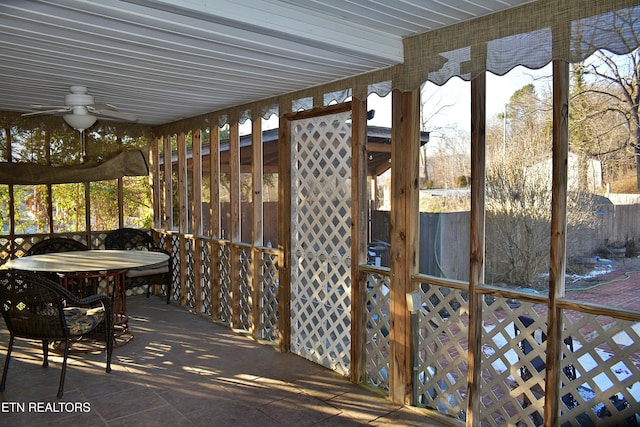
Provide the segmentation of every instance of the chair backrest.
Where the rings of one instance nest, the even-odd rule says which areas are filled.
[[[547,340],[547,336],[545,332],[537,328],[536,330],[532,331],[530,337],[524,337],[518,344],[524,355],[526,355],[534,350],[533,343],[539,345]],[[536,356],[531,361],[531,363],[538,372],[542,372],[546,367],[546,363],[540,356]],[[576,378],[575,367],[571,364],[562,368],[569,380],[573,380]],[[524,328],[528,328],[534,323],[534,319],[528,316],[520,315],[518,319]],[[574,352],[572,336],[567,336],[563,341],[570,351]],[[515,322],[514,323],[515,334],[518,335],[520,331]],[[565,356],[563,352],[563,359]]]
[[[155,251],[161,249],[149,234],[139,229],[127,228],[122,228],[109,232],[105,239],[105,249],[133,249]]]
[[[25,255],[35,255],[59,252],[80,251],[88,250],[88,247],[82,242],[67,238],[59,237],[54,237],[41,241],[35,244],[28,249]]]
[[[68,335],[63,309],[63,301],[71,297],[67,291],[56,283],[35,273],[13,270],[0,270],[0,309],[8,329],[15,336],[25,338],[46,340],[53,339],[65,339]]]

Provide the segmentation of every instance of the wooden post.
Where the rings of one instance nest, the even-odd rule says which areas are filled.
[[[12,258],[15,258],[16,245],[15,238],[15,204],[14,185],[9,183],[8,188],[9,198],[8,202],[9,212],[9,222],[10,244],[10,253]],[[5,127],[6,143],[4,148],[7,155],[7,161],[11,163],[13,159],[11,147],[12,147],[12,133],[10,127]]]
[[[220,219],[220,143],[219,139],[220,129],[217,124],[213,124],[210,130],[210,154],[209,158],[210,180],[210,224],[209,235],[215,239],[220,239],[220,228],[221,224]]]
[[[366,264],[366,250],[368,223],[367,154],[367,111],[366,100],[353,99],[352,104],[352,163],[351,214],[352,220],[351,239],[351,279],[352,285],[351,308],[351,381],[355,383],[365,382],[366,356],[366,284],[360,274],[360,264]]]
[[[192,141],[192,177],[193,183],[192,218],[192,233],[197,236],[202,235],[202,156],[202,137],[201,129],[198,129],[193,132]]]
[[[263,253],[260,249],[263,245],[263,152],[262,129],[262,118],[258,116],[252,122],[252,186],[253,190],[252,199],[253,218],[252,231],[252,266],[253,270],[252,279],[252,302],[251,300],[252,313],[253,335],[255,339],[259,339],[261,336],[262,289]]]
[[[124,227],[124,181],[123,177],[117,179],[118,204],[118,227],[120,228]],[[122,151],[122,138],[118,135],[117,140],[118,151]]]
[[[470,321],[468,334],[469,338],[468,355],[468,400],[466,426],[480,426],[480,392],[481,380],[482,310],[482,295],[478,293],[477,287],[484,282],[485,224],[485,177],[486,155],[485,151],[486,129],[486,76],[484,72],[472,80],[471,85],[471,208],[470,241],[469,305],[469,313]]]
[[[278,239],[279,287],[278,291],[279,301],[279,338],[280,350],[285,353],[290,351],[291,322],[290,317],[291,258],[291,150],[291,140],[290,121],[281,115],[279,123],[279,148],[278,161],[279,165],[278,180],[278,200],[279,232]]]
[[[183,131],[178,136],[178,147],[177,151],[178,161],[178,174],[177,178],[178,182],[179,220],[179,242],[180,286],[180,305],[186,305],[187,301],[187,296],[188,270],[185,235],[188,231],[188,217],[187,196],[188,192],[187,183],[187,168],[186,145],[186,138]]]
[[[197,313],[203,312],[202,273],[202,191],[202,155],[201,151],[202,145],[201,134],[201,130],[199,129],[193,132],[192,145],[192,161],[193,199],[192,204],[193,208],[192,217],[192,232],[194,237],[192,245],[194,289],[194,307]]]
[[[406,304],[406,293],[413,291],[412,276],[417,273],[418,221],[418,205],[419,133],[420,91],[417,89],[407,92],[394,91],[392,102],[392,132],[391,237],[391,270],[390,309],[391,327],[390,336],[391,342],[389,396],[394,403],[410,404],[412,399],[412,362],[413,358],[412,319]]]
[[[215,120],[211,120],[210,137],[210,154],[209,158],[210,164],[210,226],[209,233],[211,237],[210,266],[211,300],[211,316],[213,321],[219,320],[220,316],[220,247],[215,239],[220,239],[220,165],[219,132],[220,129]]]
[[[84,188],[85,210],[85,228],[87,239],[87,246],[91,246],[91,207],[90,186],[90,182],[83,182]]]
[[[164,158],[164,202],[165,208],[163,222],[163,228],[166,230],[171,230],[173,226],[173,209],[172,162],[172,146],[171,142],[172,138],[170,135],[164,135],[164,146],[163,150]]]
[[[231,307],[231,326],[239,325],[240,321],[240,303],[241,299],[240,292],[240,248],[235,243],[241,242],[241,207],[240,184],[240,159],[239,136],[239,125],[236,118],[231,124],[229,134],[230,153],[229,157],[230,193],[230,265]]]
[[[50,233],[53,233],[55,226],[53,216],[52,184],[46,184],[47,192],[46,198],[47,208],[48,213],[47,218],[49,230]],[[44,135],[46,145],[45,150],[46,164],[51,166],[51,132],[47,130]],[[87,240],[87,245],[91,250],[91,242]]]
[[[565,292],[564,272],[566,267],[565,262],[567,215],[567,176],[569,133],[568,115],[569,109],[569,89],[570,83],[569,64],[561,60],[553,60],[553,156],[551,237],[549,289],[548,331],[545,389],[545,403],[544,420],[546,426],[557,426],[560,407],[561,364],[562,354],[562,314],[557,305],[557,299],[563,297]]]
[[[154,137],[151,142],[150,146],[149,163],[150,171],[149,182],[152,193],[152,223],[154,228],[161,228],[161,219],[160,196],[159,149],[159,144],[158,137]]]

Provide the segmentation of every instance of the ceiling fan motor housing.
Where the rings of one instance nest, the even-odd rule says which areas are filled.
[[[94,105],[94,97],[87,94],[72,93],[65,95],[65,105],[69,106],[69,107]]]

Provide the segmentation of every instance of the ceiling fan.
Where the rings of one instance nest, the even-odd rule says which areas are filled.
[[[82,132],[90,127],[97,121],[98,117],[117,120],[137,122],[137,118],[135,115],[118,111],[116,107],[110,104],[95,104],[93,96],[89,95],[86,87],[74,85],[70,87],[70,93],[65,96],[64,106],[34,104],[31,107],[40,111],[21,114],[24,117],[50,114],[57,115],[62,114],[65,121],[70,126],[78,131]]]

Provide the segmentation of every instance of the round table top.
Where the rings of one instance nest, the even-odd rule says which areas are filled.
[[[78,272],[90,272],[116,270],[122,270],[145,267],[150,267],[166,262],[169,257],[166,253],[149,251],[133,250],[89,250],[87,251],[79,251],[61,252],[26,256],[8,261],[5,265],[7,268],[21,270],[32,271],[65,273]]]

